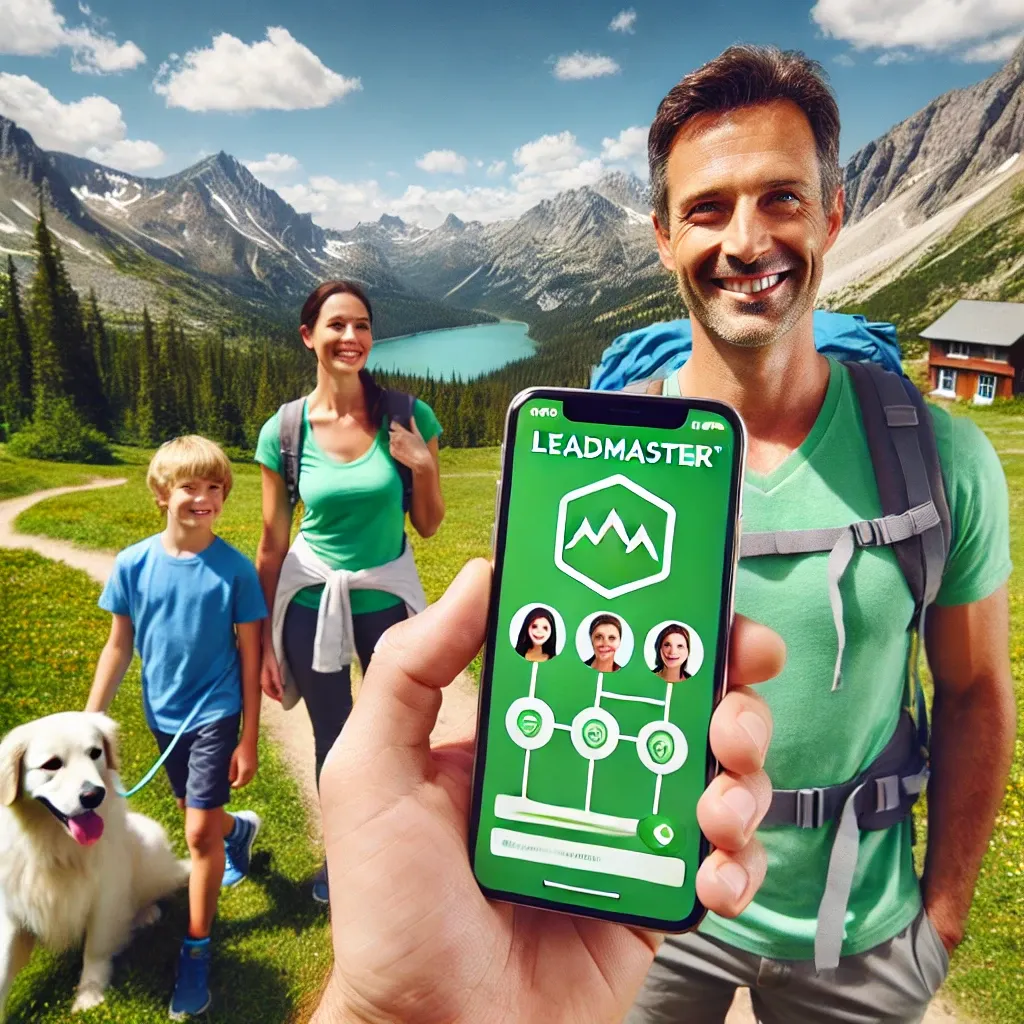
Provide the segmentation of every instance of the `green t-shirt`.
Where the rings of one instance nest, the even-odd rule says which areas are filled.
[[[787,643],[787,662],[779,678],[756,688],[772,708],[775,728],[765,767],[774,787],[784,789],[825,786],[850,780],[873,760],[891,737],[902,706],[913,600],[891,547],[858,548],[841,584],[846,635],[841,689],[830,690],[838,643],[828,595],[827,553],[741,559],[736,584],[736,611],[776,630]],[[880,516],[882,512],[857,399],[847,370],[830,358],[831,376],[823,406],[805,442],[769,475],[745,472],[743,529],[751,532],[831,527]],[[964,605],[987,597],[1006,581],[1010,573],[1008,493],[1002,467],[990,442],[971,420],[931,408],[952,521],[951,549],[937,604]],[[818,910],[837,824],[815,830],[784,826],[759,831],[769,861],[766,880],[749,908],[734,921],[708,914],[701,931],[753,954],[782,959],[812,959]],[[921,907],[920,888],[913,868],[909,817],[891,829],[863,833],[847,914],[843,955],[855,955],[893,937],[913,920]],[[675,374],[666,381],[665,395],[680,395]]]
[[[325,452],[317,443],[308,419],[308,408],[303,408],[302,449],[299,477],[299,494],[305,507],[300,527],[315,554],[334,569],[358,570],[382,565],[398,557],[403,550],[405,517],[402,508],[402,484],[395,462],[390,454],[387,416],[367,453],[352,461],[343,462]],[[254,460],[275,472],[281,473],[279,412],[275,414],[261,427]],[[381,591],[353,590],[350,597],[353,614],[379,611],[399,603],[398,597]],[[422,437],[428,442],[441,433],[441,427],[432,409],[417,398],[413,414]],[[293,600],[307,607],[318,608],[323,585],[302,589]]]

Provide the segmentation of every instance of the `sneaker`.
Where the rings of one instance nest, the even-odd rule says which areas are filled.
[[[169,1008],[169,1017],[173,1020],[184,1020],[191,1016],[200,1014],[207,1010],[211,1001],[208,982],[209,967],[211,955],[209,938],[198,940],[185,938],[179,954],[176,981]]]
[[[249,870],[253,843],[262,825],[260,817],[253,812],[244,810],[234,814],[235,826],[230,836],[225,838],[225,868],[221,887],[232,887],[240,883],[246,876]]]
[[[329,903],[329,893],[327,867],[326,862],[315,877],[312,886],[312,895],[314,900],[319,903],[325,904]]]

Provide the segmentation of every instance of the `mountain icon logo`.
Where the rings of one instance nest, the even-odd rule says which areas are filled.
[[[560,499],[554,563],[560,570],[606,598],[614,598],[664,580],[670,574],[672,546],[676,515],[675,509],[667,502],[620,473],[569,492]]]

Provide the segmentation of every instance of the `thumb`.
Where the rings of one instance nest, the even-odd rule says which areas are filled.
[[[491,566],[485,559],[474,559],[463,568],[441,599],[414,617],[390,628],[378,643],[345,730],[332,751],[343,757],[358,752],[359,759],[375,757],[387,750],[415,750],[425,771],[429,758],[429,740],[441,703],[441,689],[452,681],[480,650],[484,639],[491,581]]]

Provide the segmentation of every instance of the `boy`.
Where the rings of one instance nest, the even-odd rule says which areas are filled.
[[[210,932],[220,887],[238,884],[248,872],[252,846],[262,821],[252,812],[226,813],[231,789],[246,785],[256,773],[260,688],[261,621],[268,613],[254,567],[247,558],[212,532],[232,485],[231,465],[222,450],[210,440],[194,435],[177,438],[162,445],[151,460],[146,480],[166,518],[165,530],[120,552],[98,604],[113,615],[111,633],[100,657],[86,711],[106,711],[138,647],[142,662],[142,694],[147,721],[163,753],[188,722],[164,764],[179,806],[185,811],[185,834],[193,865],[189,887],[189,927],[179,955],[177,978],[170,1005],[170,1017],[177,1020],[205,1011],[209,1005]]]

